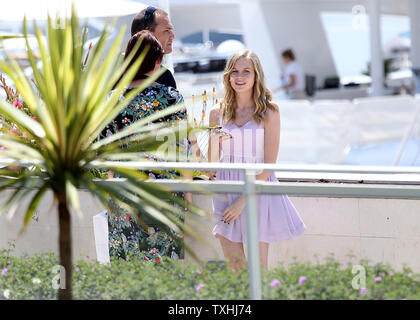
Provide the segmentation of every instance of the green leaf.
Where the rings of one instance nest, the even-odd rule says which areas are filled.
[[[19,233],[19,236],[26,230],[32,218],[35,211],[38,206],[40,201],[47,190],[47,188],[45,185],[39,189],[31,200],[30,204],[29,205],[25,214],[23,227],[22,228]]]
[[[16,154],[15,159],[27,159],[28,157],[33,160],[40,160],[43,158],[40,152],[35,148],[29,144],[25,141],[8,135],[0,136],[0,145],[7,147],[7,149],[1,150],[1,153],[5,155],[12,154],[12,153]]]
[[[71,178],[67,173],[66,178],[66,192],[67,200],[75,210],[79,217],[81,218],[82,214],[80,210],[80,203],[77,189],[73,183]]]
[[[5,117],[11,121],[16,123],[22,130],[40,138],[45,138],[45,130],[38,122],[34,120],[23,112],[19,110],[8,102],[2,101],[0,99],[0,111]],[[0,63],[1,66],[1,60]]]
[[[22,203],[23,199],[32,191],[29,189],[16,189],[5,204],[1,207],[0,212],[0,216],[4,211],[8,211],[7,215],[7,219],[10,220],[12,219],[15,213],[19,207]]]
[[[172,106],[145,118],[141,119],[126,127],[117,133],[107,137],[93,144],[92,147],[93,149],[97,149],[102,146],[110,143],[124,138],[136,132],[136,130],[141,128],[149,124],[149,122],[152,122],[169,115],[178,112],[184,108],[184,104],[176,104],[178,105]],[[126,99],[126,104],[131,101],[132,97],[130,99]]]

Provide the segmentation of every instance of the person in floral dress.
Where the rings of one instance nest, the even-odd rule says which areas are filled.
[[[158,263],[161,261],[161,257],[165,256],[178,259],[183,257],[182,239],[184,234],[177,234],[171,229],[162,230],[156,225],[148,223],[148,230],[144,229],[130,212],[121,208],[111,201],[110,203],[111,211],[108,215],[109,239],[109,253],[111,258],[127,259],[131,256]],[[111,123],[106,126],[99,137],[100,139],[115,133],[136,121],[179,103],[183,102],[183,98],[176,89],[159,83],[153,83],[134,98]],[[127,88],[126,93],[142,83],[146,78],[159,69],[163,54],[163,50],[159,42],[149,31],[143,30],[134,35],[128,43],[125,56],[129,55],[136,42],[143,39],[137,52],[138,56],[145,47],[150,46],[146,56],[129,88]],[[159,173],[146,172],[150,178],[160,179],[179,178],[179,174],[174,171],[166,170]],[[167,122],[187,119],[186,109],[177,112],[159,119],[155,122]],[[173,193],[183,198],[184,193]],[[186,194],[186,198],[190,201],[191,194]],[[170,203],[179,208],[177,203]],[[186,211],[185,207],[180,209]]]

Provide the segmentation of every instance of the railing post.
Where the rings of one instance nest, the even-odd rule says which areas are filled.
[[[245,170],[245,186],[246,208],[247,238],[247,248],[248,268],[250,291],[250,300],[261,300],[261,280],[260,267],[259,248],[258,225],[258,214],[256,190],[255,185],[256,175],[255,171],[251,171]]]

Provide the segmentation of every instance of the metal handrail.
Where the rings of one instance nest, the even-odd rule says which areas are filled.
[[[94,167],[101,166],[107,167],[115,165],[138,169],[156,169],[161,170],[174,168],[178,169],[193,170],[240,170],[263,171],[290,172],[304,172],[345,173],[358,173],[381,174],[420,174],[420,167],[398,166],[365,166],[343,165],[326,165],[282,164],[254,163],[223,163],[215,162],[211,163],[205,162],[162,162],[140,161],[93,161],[90,166]]]
[[[173,168],[189,170],[242,170],[265,171],[288,172],[328,173],[339,173],[394,174],[420,174],[420,167],[406,166],[366,166],[344,165],[324,165],[290,164],[247,163],[221,163],[215,162],[211,163],[205,162],[164,162],[142,161],[93,161],[86,167],[109,166],[116,165],[130,168],[145,169],[169,169]],[[43,164],[41,161],[16,161],[12,159],[1,158],[0,161],[0,167],[11,165],[28,166]]]

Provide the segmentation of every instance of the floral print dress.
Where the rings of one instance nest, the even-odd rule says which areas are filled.
[[[172,229],[169,234],[161,230],[158,226],[148,224],[149,228],[146,230],[139,224],[134,216],[126,210],[121,208],[111,201],[110,203],[111,211],[108,215],[109,239],[109,253],[111,258],[117,258],[126,259],[130,256],[135,257],[154,262],[159,263],[163,255],[175,259],[183,258],[182,242],[183,234],[176,234]],[[175,104],[183,102],[183,98],[176,89],[161,84],[157,84],[148,87],[134,98],[131,102],[102,132],[99,139],[115,133],[134,122]],[[175,113],[161,118],[156,122],[179,120],[187,119],[187,114],[185,109]],[[151,178],[162,179],[174,178],[179,177],[179,173],[167,170],[159,174],[147,172]],[[173,194],[183,198],[183,193],[175,193]],[[180,208],[179,204],[173,203],[171,204]],[[185,207],[180,209],[186,211]],[[133,89],[128,88],[127,92]]]

